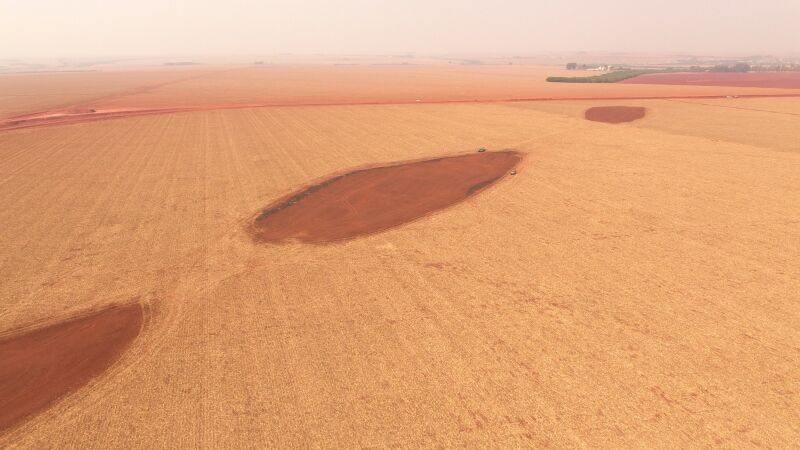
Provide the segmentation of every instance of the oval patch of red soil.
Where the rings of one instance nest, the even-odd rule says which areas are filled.
[[[40,328],[0,338],[0,432],[11,427],[20,421],[48,407],[65,394],[78,389],[103,372],[115,362],[139,333],[143,322],[143,311],[139,303],[126,306],[117,306]]]
[[[601,107],[594,107],[590,108],[585,111],[585,117],[587,120],[614,124],[618,123],[631,122],[643,118],[646,113],[646,108],[642,107],[618,106],[605,106]]]
[[[499,180],[521,161],[523,155],[514,151],[478,153],[358,170],[330,178],[320,183],[294,193],[268,207],[252,223],[251,230],[256,240],[264,242],[277,242],[293,239],[310,243],[320,243],[338,241],[385,230],[408,222],[461,201]]]

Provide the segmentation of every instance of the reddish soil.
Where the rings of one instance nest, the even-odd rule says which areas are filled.
[[[644,75],[624,80],[620,83],[631,84],[685,85],[706,86],[754,87],[772,88],[800,89],[800,72],[759,72],[737,73],[688,73],[654,74]]]
[[[22,420],[46,408],[64,395],[81,387],[112,365],[139,333],[143,322],[143,312],[139,303],[126,306],[117,306],[36,329],[0,337],[0,431],[10,428]]]
[[[585,117],[587,120],[614,124],[634,121],[645,117],[646,112],[646,108],[642,107],[618,106],[603,106],[601,107],[594,107],[590,108],[585,111]]]
[[[408,222],[461,201],[498,181],[521,161],[522,154],[512,151],[501,151],[469,154],[358,170],[335,176],[296,192],[274,203],[263,211],[253,222],[251,230],[256,240],[263,242],[279,242],[291,239],[312,243],[323,243],[348,239],[385,230]]]

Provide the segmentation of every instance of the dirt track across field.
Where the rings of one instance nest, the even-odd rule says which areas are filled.
[[[139,303],[121,307],[112,307],[41,328],[4,337],[0,342],[0,432],[14,425],[23,419],[47,407],[62,396],[84,385],[110,367],[140,332],[143,320],[143,312]]]
[[[382,231],[413,220],[461,201],[487,187],[500,179],[521,161],[522,155],[513,151],[501,151],[469,154],[354,171],[333,177],[295,193],[267,208],[258,216],[252,226],[253,235],[258,241],[273,242],[291,239],[316,243],[337,241]]]
[[[0,132],[11,130],[59,125],[65,125],[142,116],[170,114],[172,113],[272,107],[346,106],[371,106],[389,104],[448,104],[471,103],[507,103],[541,101],[573,100],[578,101],[680,99],[717,99],[729,97],[722,95],[699,95],[697,96],[674,96],[664,97],[656,96],[569,98],[514,98],[483,100],[441,100],[421,102],[380,102],[318,103],[280,104],[238,104],[172,107],[140,108],[115,108],[111,109],[93,108],[71,108],[67,110],[51,111],[12,117],[0,120]],[[751,94],[736,96],[742,98],[767,98],[796,97],[800,94]]]

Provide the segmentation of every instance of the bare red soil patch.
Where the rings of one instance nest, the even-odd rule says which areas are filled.
[[[800,89],[800,72],[758,72],[736,73],[683,73],[653,74],[643,75],[621,81],[621,83],[632,84],[688,85],[705,86],[755,87],[770,88]]]
[[[46,408],[64,395],[79,388],[103,372],[113,364],[139,333],[143,322],[143,311],[139,303],[126,306],[117,306],[33,330],[28,330],[0,338],[0,432],[11,427],[20,421]]]
[[[646,108],[642,107],[620,106],[604,106],[602,107],[594,107],[590,108],[585,111],[585,117],[587,120],[614,124],[634,121],[645,117],[646,113]]]
[[[521,161],[523,155],[514,151],[500,151],[469,154],[358,170],[335,176],[285,197],[265,209],[253,222],[251,230],[256,240],[264,242],[277,242],[294,239],[304,242],[319,243],[338,241],[385,230],[408,222],[461,201],[498,181]]]

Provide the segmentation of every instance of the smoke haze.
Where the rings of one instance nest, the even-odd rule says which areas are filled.
[[[800,17],[800,0],[724,0],[508,1],[460,1],[425,0],[387,1],[347,0],[268,1],[148,0],[126,1],[0,0],[0,58],[56,57],[212,55],[238,55],[288,53],[309,54],[382,54],[408,52],[433,54],[524,53],[573,51],[669,52],[735,54],[798,52],[797,22]]]

